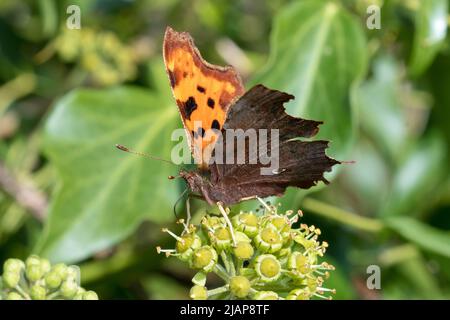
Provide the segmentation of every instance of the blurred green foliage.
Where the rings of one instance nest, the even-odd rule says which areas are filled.
[[[116,142],[169,159],[172,145],[170,136],[173,129],[181,126],[162,63],[161,46],[166,25],[191,33],[203,55],[209,62],[234,65],[243,76],[247,88],[258,82],[297,96],[287,107],[290,114],[324,121],[319,137],[332,140],[328,154],[341,160],[354,160],[355,164],[344,164],[330,174],[331,185],[306,191],[289,190],[283,198],[270,200],[282,203],[284,209],[303,209],[305,223],[318,225],[330,246],[327,259],[337,268],[326,284],[337,289],[337,299],[450,298],[450,177],[449,173],[450,111],[450,57],[448,27],[450,21],[447,0],[353,0],[331,1],[308,0],[166,1],[85,0],[71,1],[41,0],[3,0],[0,4],[0,262],[12,257],[23,259],[31,253],[37,253],[55,262],[76,263],[81,265],[83,285],[94,289],[102,298],[151,299],[187,298],[193,273],[177,261],[156,254],[155,245],[173,246],[172,240],[159,231],[163,225],[176,229],[172,208],[185,186],[179,181],[167,181],[167,175],[176,175],[179,169],[168,164],[122,153],[113,148]],[[67,8],[71,3],[81,7],[81,30],[66,30]],[[366,285],[368,265],[379,265],[382,271],[381,290],[369,290]],[[370,30],[366,25],[370,4],[381,7],[381,28]],[[197,220],[208,209],[202,201],[192,201],[192,209]],[[255,207],[252,201],[238,205],[243,208]]]

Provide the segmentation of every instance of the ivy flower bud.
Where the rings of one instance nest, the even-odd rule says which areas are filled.
[[[4,272],[19,272],[25,268],[25,266],[24,262],[18,259],[9,259],[5,261],[4,266],[3,268]]]
[[[258,257],[256,260],[255,270],[263,282],[269,282],[277,280],[281,274],[281,265],[277,258],[273,255],[269,254],[265,254]]]
[[[34,255],[32,255],[28,257],[25,262],[26,267],[28,267],[34,265],[40,265],[41,260],[38,256]]]
[[[278,300],[279,298],[278,294],[276,292],[270,291],[258,291],[253,297],[254,300]]]
[[[307,281],[307,286],[310,292],[315,292],[322,281],[321,278],[308,278]]]
[[[230,279],[229,284],[230,292],[235,296],[239,298],[245,298],[249,294],[251,287],[250,281],[245,277],[243,276],[235,276],[231,278]]]
[[[67,278],[62,284],[60,290],[62,296],[68,299],[70,299],[74,297],[78,290],[78,286],[74,278]]]
[[[275,228],[271,226],[267,226],[258,233],[254,240],[257,247],[263,252],[273,253],[281,249],[283,244],[283,240],[279,232]]]
[[[214,267],[217,262],[218,256],[216,251],[212,248],[208,246],[203,246],[195,251],[192,257],[191,263],[193,267],[197,269],[201,269],[206,272],[210,272]]]
[[[7,271],[9,272],[5,272],[2,277],[4,283],[6,287],[13,288],[17,286],[20,280],[21,276],[20,271],[13,272],[11,271]]]
[[[293,270],[298,272],[303,276],[307,274],[311,271],[310,265],[308,261],[308,258],[301,253],[297,251],[295,252],[294,252],[289,256],[287,264],[289,269]]]
[[[310,292],[306,289],[302,288],[298,288],[291,291],[289,293],[286,298],[288,300],[309,300],[311,296]]]
[[[214,216],[208,216],[207,218],[206,216],[202,222],[203,226],[204,226],[208,229],[210,229],[214,230],[225,225],[226,225],[222,220],[221,218]]]
[[[244,233],[248,236],[252,238],[258,233],[258,218],[254,213],[250,212],[245,212],[237,215],[232,218],[232,220],[233,224],[236,229],[236,230],[240,231]]]
[[[93,291],[87,291],[83,293],[83,300],[98,300],[98,295]]]
[[[242,260],[247,260],[251,258],[253,256],[254,252],[253,246],[250,243],[241,241],[237,243],[236,247],[233,248],[234,255],[239,259]]]
[[[314,239],[310,239],[306,238],[303,234],[298,234],[294,237],[294,241],[303,246],[305,250],[312,249],[316,245],[316,241],[312,240]]]
[[[290,236],[291,226],[288,219],[286,217],[282,216],[275,216],[275,217],[271,219],[270,224],[274,226],[280,233],[283,239],[284,244],[290,240]]]
[[[224,227],[220,227],[214,230],[213,237],[215,244],[216,248],[220,250],[225,250],[230,248],[232,239],[230,231],[226,228]]]
[[[80,287],[75,295],[72,299],[75,300],[83,300],[83,295],[86,291],[86,290]]]
[[[79,286],[80,274],[80,270],[78,266],[72,266],[68,267],[62,263],[52,266],[48,260],[32,255],[23,262],[17,259],[8,259],[4,264],[3,274],[0,279],[0,301],[2,298],[11,299],[24,299],[43,300],[55,298],[56,299],[79,299],[94,298],[98,299],[97,295],[91,291],[87,295],[85,290]]]
[[[45,277],[45,282],[48,288],[49,287],[51,289],[55,289],[59,287],[62,281],[62,279],[59,273],[54,270],[52,270],[46,274]]]
[[[190,291],[189,295],[191,299],[196,300],[206,300],[208,297],[207,288],[203,286],[195,285],[190,289]]]
[[[45,274],[49,272],[51,268],[51,265],[49,260],[47,259],[41,259],[40,264],[41,269],[43,274]]]
[[[195,234],[190,233],[183,235],[176,243],[176,251],[180,254],[179,258],[183,261],[187,261],[192,255],[193,251],[201,247],[201,239]]]
[[[234,231],[236,242],[244,242],[251,243],[251,239],[244,233],[239,231]]]
[[[78,266],[74,265],[67,267],[67,279],[74,279],[74,280],[78,285],[80,281],[80,270]]]
[[[30,297],[34,300],[45,300],[46,298],[46,290],[43,286],[37,285],[33,285],[30,290]]]
[[[33,282],[40,280],[43,275],[43,271],[40,265],[41,264],[30,264],[29,266],[28,264],[25,271],[27,279]]]
[[[60,277],[61,280],[65,280],[67,278],[68,272],[68,268],[65,264],[61,263],[57,263],[59,264],[54,265],[52,269],[52,273],[53,272]]]
[[[15,292],[11,292],[7,294],[6,299],[9,300],[24,300],[24,299],[19,293]]]

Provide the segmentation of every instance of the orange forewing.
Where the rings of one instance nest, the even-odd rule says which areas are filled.
[[[228,108],[234,100],[244,94],[244,87],[238,74],[231,66],[221,67],[210,64],[202,58],[190,35],[185,32],[177,32],[168,27],[165,34],[163,49],[164,61],[174,96],[176,100],[189,141],[194,158],[200,167],[206,168],[215,144],[215,135],[202,139],[206,132],[211,129],[220,130],[224,124]]]

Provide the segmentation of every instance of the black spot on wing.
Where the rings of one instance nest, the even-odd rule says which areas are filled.
[[[211,130],[212,129],[220,130],[220,124],[218,120],[214,119],[212,122],[211,126]]]
[[[193,111],[195,111],[197,108],[197,104],[194,98],[195,97],[190,96],[186,102],[184,102],[184,110],[186,118],[186,119],[190,120],[190,117]]]
[[[197,130],[197,135],[203,137],[204,137],[205,133],[205,129],[203,127],[199,127]]]
[[[210,108],[214,108],[215,102],[212,98],[208,98],[207,103],[207,104]]]
[[[206,92],[205,88],[201,86],[197,86],[197,90],[201,93],[205,93]]]

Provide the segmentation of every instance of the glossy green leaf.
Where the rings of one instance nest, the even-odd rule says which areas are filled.
[[[391,217],[385,220],[387,226],[394,230],[406,239],[424,249],[450,258],[450,235],[449,233],[435,228],[425,224],[416,219],[409,217]]]
[[[379,214],[380,216],[385,217],[399,215],[410,215],[420,213],[421,209],[431,206],[431,202],[439,187],[439,183],[444,179],[447,168],[446,148],[445,143],[440,135],[432,135],[422,140],[406,157],[404,161],[400,165],[398,171],[394,174],[392,185],[389,191],[389,196],[384,202]]]
[[[356,202],[357,200],[359,205],[358,212],[375,212],[379,209],[387,195],[387,191],[386,187],[389,183],[389,170],[385,160],[369,139],[360,139],[354,149],[354,151],[351,155],[351,159],[355,161],[354,164],[347,166],[343,169],[341,175],[356,192],[351,193]]]
[[[168,180],[167,176],[177,173],[178,168],[170,164],[122,152],[115,148],[115,144],[119,143],[143,152],[162,157],[169,158],[172,145],[170,139],[172,130],[178,125],[176,108],[163,102],[154,95],[143,90],[129,87],[119,87],[114,89],[104,90],[77,90],[69,94],[59,101],[46,122],[44,143],[47,156],[56,167],[62,181],[52,201],[44,235],[37,248],[40,254],[48,257],[55,261],[71,262],[82,259],[99,250],[106,248],[127,236],[145,219],[161,222],[173,219],[172,208],[178,196],[177,183]]]
[[[410,65],[411,74],[417,75],[421,74],[431,63],[436,55],[439,51],[444,43],[447,31],[447,23],[448,0],[428,0],[426,1],[419,1],[419,6],[416,11],[416,15],[415,20],[416,28]]]
[[[393,57],[386,55],[377,58],[374,62],[372,78],[364,82],[357,92],[357,101],[360,112],[361,127],[385,152],[392,159],[397,160],[403,156],[410,140],[408,136],[408,129],[404,111],[401,105],[399,92],[401,83],[399,77],[400,69]]]
[[[332,156],[344,160],[348,155],[354,140],[356,124],[355,114],[353,106],[353,87],[365,72],[367,59],[366,42],[362,28],[358,21],[337,3],[314,0],[295,2],[286,7],[276,16],[271,37],[271,51],[268,63],[263,70],[251,83],[258,83],[293,94],[296,99],[287,104],[288,113],[306,118],[324,121],[317,138],[332,140],[328,153]]]

